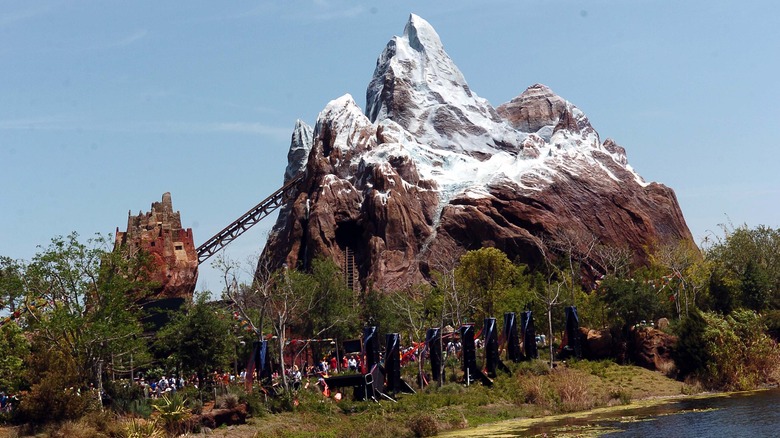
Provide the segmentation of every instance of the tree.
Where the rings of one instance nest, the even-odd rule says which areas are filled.
[[[599,238],[588,231],[565,228],[556,230],[546,246],[558,255],[557,263],[559,269],[566,272],[566,275],[561,277],[567,279],[566,287],[569,293],[569,298],[572,303],[576,300],[576,294],[582,287],[582,277],[583,269],[587,270],[592,275],[596,274],[595,269],[591,266],[593,256],[598,247]]]
[[[120,253],[108,250],[108,241],[99,235],[81,244],[75,232],[65,238],[55,237],[49,246],[34,257],[22,275],[25,299],[31,302],[41,300],[49,305],[32,308],[28,305],[27,322],[32,342],[40,347],[56,352],[57,359],[68,363],[63,369],[73,370],[77,382],[84,386],[88,383],[99,385],[104,366],[130,360],[132,354],[140,361],[146,354],[146,346],[142,336],[142,328],[139,322],[140,306],[130,297],[144,296],[150,286],[143,281],[145,261],[142,255],[129,259]]]
[[[0,310],[7,310],[9,314],[13,314],[22,304],[24,299],[24,288],[22,274],[25,269],[23,262],[9,258],[10,257],[0,256]]]
[[[627,279],[609,276],[602,281],[598,291],[600,298],[605,304],[609,312],[611,320],[625,327],[631,326],[642,320],[653,320],[663,313],[664,304],[653,281],[648,278],[647,271],[639,271],[634,278]]]
[[[633,255],[633,251],[627,246],[614,246],[598,244],[594,247],[592,256],[594,260],[598,265],[601,272],[605,275],[611,275],[616,277],[620,277],[628,275],[631,265]]]
[[[13,393],[20,389],[23,385],[23,375],[24,365],[23,361],[29,351],[29,343],[24,336],[20,327],[13,322],[0,326],[0,363],[0,391]]]
[[[461,257],[459,266],[455,270],[456,280],[460,289],[464,290],[471,297],[474,307],[468,316],[475,320],[480,320],[486,317],[495,316],[501,304],[508,296],[513,287],[513,282],[517,277],[517,269],[504,253],[496,248],[487,247],[468,252]]]
[[[651,263],[666,281],[665,286],[673,293],[675,309],[679,319],[683,312],[687,313],[692,306],[696,306],[697,296],[708,284],[710,270],[698,248],[686,241],[682,240],[677,242],[663,245],[656,247],[651,255]]]
[[[723,226],[724,235],[711,245],[706,252],[707,259],[712,262],[717,269],[721,270],[724,279],[728,280],[730,284],[739,284],[739,290],[744,290],[740,283],[745,279],[748,264],[752,262],[754,271],[748,275],[748,279],[755,274],[764,277],[760,281],[765,282],[766,288],[762,293],[767,293],[767,301],[760,297],[759,303],[754,301],[749,305],[741,301],[748,296],[743,293],[738,294],[739,302],[735,307],[749,307],[758,305],[775,308],[780,307],[780,229],[773,229],[762,225],[752,229],[744,225],[736,228]],[[759,292],[753,289],[750,293]]]
[[[756,311],[760,311],[767,307],[770,300],[770,284],[769,277],[763,268],[753,260],[749,260],[746,265],[741,279],[742,299],[743,304],[749,309]]]
[[[458,258],[453,254],[435,254],[429,261],[429,265],[432,270],[432,276],[435,293],[441,297],[440,327],[444,327],[447,323],[451,324],[455,327],[459,327],[462,323],[466,321],[467,315],[471,315],[476,305],[476,297],[472,297],[463,290],[457,279],[457,274]]]
[[[207,375],[213,371],[225,367],[230,363],[233,353],[232,324],[229,316],[225,310],[207,302],[208,294],[204,292],[197,295],[184,312],[180,313],[158,333],[157,346],[162,351],[170,351],[174,364],[180,364],[181,368],[180,372],[196,373],[201,383],[205,383]]]
[[[342,272],[333,260],[321,256],[314,259],[311,264],[311,270],[309,274],[316,288],[317,297],[312,302],[312,307],[309,311],[308,318],[301,319],[299,329],[300,334],[304,336],[317,337],[324,336],[339,339],[346,339],[358,331],[359,327],[358,312],[355,311],[357,305],[353,291],[349,289],[344,281]]]
[[[682,377],[701,372],[705,369],[707,364],[711,359],[705,340],[705,332],[707,324],[702,315],[697,309],[693,309],[681,322],[677,330],[678,340],[672,352],[672,356]]]
[[[313,309],[320,298],[317,288],[310,276],[295,270],[289,270],[286,266],[274,275],[275,279],[273,288],[269,296],[268,308],[273,329],[278,341],[278,350],[283,384],[285,391],[290,391],[286,375],[284,354],[287,338],[287,333],[289,326],[309,316],[309,312]]]
[[[709,283],[709,294],[711,301],[711,308],[714,310],[723,314],[728,314],[732,312],[739,301],[735,291],[738,289],[737,281],[729,279],[726,272],[721,268],[717,268],[713,270]]]
[[[550,368],[554,367],[554,337],[552,311],[554,306],[558,305],[562,287],[564,287],[565,282],[561,281],[553,281],[553,273],[549,276],[546,282],[542,281],[539,273],[535,282],[536,286],[536,298],[544,304],[547,315],[548,323],[549,349],[550,359]]]

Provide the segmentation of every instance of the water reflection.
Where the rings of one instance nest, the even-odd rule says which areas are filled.
[[[511,420],[490,431],[493,436],[594,436],[617,437],[725,437],[738,436],[765,437],[780,436],[780,412],[776,407],[780,401],[780,388],[771,390],[701,398],[683,399],[653,406],[629,407],[623,410],[597,413],[582,417],[568,417],[548,422],[538,423],[532,426],[512,426]],[[476,434],[481,435],[477,429]]]

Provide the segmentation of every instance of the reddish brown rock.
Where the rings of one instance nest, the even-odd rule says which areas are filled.
[[[231,409],[212,409],[201,414],[193,415],[190,421],[193,424],[199,424],[210,429],[215,429],[221,426],[229,425],[237,425],[246,423],[246,419],[248,415],[247,409],[245,404],[241,404]]]
[[[523,132],[536,133],[546,127],[553,128],[545,134],[550,137],[555,131],[562,130],[579,134],[593,130],[586,116],[570,103],[553,93],[551,89],[541,84],[536,84],[530,87],[517,97],[508,102],[497,107],[496,111],[515,128]]]
[[[165,193],[162,198],[162,202],[153,202],[150,212],[134,215],[128,214],[127,231],[121,232],[117,227],[116,234],[115,247],[129,254],[135,254],[139,251],[146,251],[152,257],[152,269],[149,280],[159,285],[152,295],[151,299],[191,298],[197,281],[198,271],[198,260],[193,238],[192,229],[183,229],[179,211],[174,212],[170,193]]]
[[[694,244],[673,190],[661,184],[645,182],[629,165],[623,148],[612,140],[602,142],[581,110],[538,83],[497,110],[470,89],[429,24],[413,14],[402,36],[393,38],[380,57],[367,93],[365,115],[348,95],[329,103],[319,116],[309,146],[300,144],[305,135],[293,136],[291,151],[309,151],[306,164],[292,166],[305,172],[295,194],[284,207],[263,251],[261,265],[275,269],[285,265],[306,268],[318,254],[331,258],[348,271],[353,266],[361,288],[398,289],[429,279],[431,271],[450,264],[466,251],[492,246],[504,251],[511,260],[538,266],[566,253],[582,260],[584,279],[593,280],[608,268],[592,252],[594,244],[629,250],[636,265],[647,261],[649,247],[682,241]]]
[[[609,329],[604,329],[598,330],[581,327],[582,353],[584,358],[590,360],[599,360],[613,358],[617,357],[617,350],[618,346],[615,341]]]
[[[633,363],[648,369],[668,373],[674,369],[674,362],[671,356],[672,349],[676,341],[676,337],[651,327],[641,327],[632,329],[631,333],[630,348],[630,357]]]

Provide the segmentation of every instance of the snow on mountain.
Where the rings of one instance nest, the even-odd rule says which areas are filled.
[[[556,95],[547,86],[536,84],[497,111],[486,101],[471,90],[462,74],[444,49],[437,33],[427,21],[412,13],[402,36],[393,37],[378,59],[375,71],[367,90],[366,115],[371,122],[379,125],[391,119],[407,132],[400,142],[417,163],[421,178],[436,180],[441,190],[441,205],[468,190],[471,196],[486,192],[485,187],[493,180],[507,178],[526,190],[540,190],[542,185],[552,182],[557,172],[578,173],[599,170],[615,181],[623,180],[610,168],[619,167],[631,173],[631,179],[642,185],[646,184],[627,164],[624,153],[609,152],[601,143],[598,134],[590,125],[585,115],[575,106]],[[506,116],[516,106],[527,108],[535,102],[547,110],[525,115],[517,124]]]
[[[346,264],[350,254],[360,261],[358,271],[362,287],[372,284],[398,288],[426,277],[428,259],[455,255],[469,249],[486,245],[499,247],[512,257],[534,265],[542,262],[551,250],[545,242],[555,240],[562,231],[582,236],[595,236],[605,244],[630,246],[640,262],[647,247],[657,242],[692,239],[672,190],[657,183],[647,183],[629,166],[624,149],[611,139],[602,142],[583,112],[542,84],[535,84],[510,101],[495,108],[471,90],[464,77],[445,50],[435,29],[422,18],[411,14],[402,36],[393,37],[380,55],[367,91],[365,113],[348,94],[328,103],[318,117],[313,130],[299,121],[292,139],[286,178],[305,168],[305,176],[296,193],[283,208],[263,253],[277,266],[309,263],[316,253]],[[593,273],[600,270],[594,260]]]
[[[284,178],[285,183],[305,169],[306,164],[312,145],[312,139],[313,129],[300,119],[296,121],[291,140],[291,145],[288,154],[288,165],[286,168]]]

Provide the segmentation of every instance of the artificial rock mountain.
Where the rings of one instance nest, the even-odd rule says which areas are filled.
[[[348,268],[354,266],[354,275],[361,288],[398,289],[427,280],[431,271],[447,266],[468,250],[491,246],[501,249],[512,259],[537,266],[561,251],[564,242],[567,251],[582,255],[587,273],[595,276],[605,268],[586,247],[597,241],[604,246],[630,249],[635,264],[646,260],[645,250],[653,245],[693,240],[672,190],[662,184],[645,182],[628,164],[624,148],[608,138],[604,143],[581,111],[543,85],[533,85],[511,101],[495,108],[471,91],[462,74],[446,53],[435,30],[424,20],[412,14],[402,36],[393,37],[380,56],[367,92],[365,113],[348,94],[329,103],[319,115],[314,129],[299,121],[293,134],[285,180],[301,172],[305,175],[281,211],[261,257],[259,267],[274,269],[285,265],[307,267],[315,256],[323,255]]]

